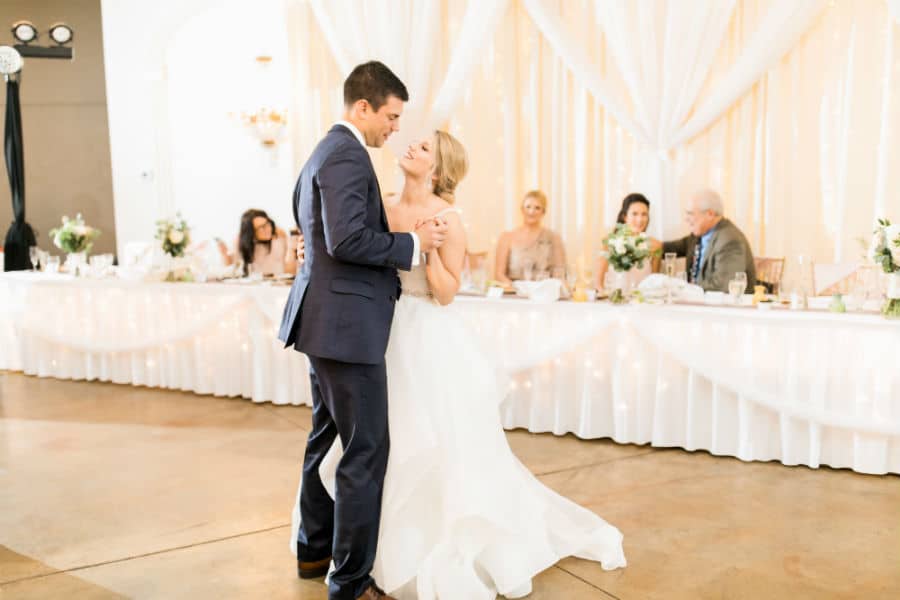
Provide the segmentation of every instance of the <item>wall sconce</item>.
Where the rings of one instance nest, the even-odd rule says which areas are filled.
[[[249,127],[265,147],[274,147],[283,136],[286,130],[288,118],[288,110],[264,106],[254,111],[241,111],[235,115],[235,113],[229,113],[229,116],[236,116],[245,126]],[[261,69],[266,69],[272,62],[272,56],[258,56],[255,60]]]

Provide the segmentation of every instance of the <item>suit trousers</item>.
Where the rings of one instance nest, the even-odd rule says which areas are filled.
[[[329,600],[356,599],[372,582],[370,574],[375,558],[379,529],[383,486],[389,451],[387,380],[384,360],[378,365],[353,364],[308,355],[313,404],[312,427],[308,439],[304,461],[300,498],[301,523],[297,543],[298,560],[315,561],[332,556],[335,569],[329,577]],[[324,487],[319,474],[319,466],[338,435],[343,447],[343,455],[338,465],[333,500]]]

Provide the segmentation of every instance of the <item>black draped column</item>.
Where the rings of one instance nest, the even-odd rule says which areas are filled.
[[[23,144],[19,90],[19,73],[7,75],[7,95],[4,136],[4,156],[10,184],[12,206],[14,219],[6,235],[4,247],[4,266],[6,271],[30,269],[29,247],[37,244],[34,231],[25,220],[25,192]]]

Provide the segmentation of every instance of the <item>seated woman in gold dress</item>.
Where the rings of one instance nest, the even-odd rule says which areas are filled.
[[[532,190],[525,195],[521,208],[523,223],[518,228],[503,233],[498,242],[495,265],[495,279],[508,287],[514,280],[535,280],[550,277],[564,278],[566,261],[564,246],[559,235],[543,226],[542,222],[547,210],[547,196],[539,190]]]

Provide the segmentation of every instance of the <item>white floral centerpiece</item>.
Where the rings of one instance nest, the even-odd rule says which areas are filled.
[[[626,224],[617,224],[613,231],[603,240],[605,248],[602,254],[617,273],[624,274],[634,268],[643,268],[645,261],[650,260],[652,253],[649,239],[645,233],[636,233]],[[610,300],[617,303],[625,301],[623,285],[618,285],[610,296]]]
[[[882,309],[882,313],[889,318],[900,318],[900,224],[892,224],[888,219],[879,219],[876,226],[869,249],[869,256],[874,263],[882,268],[885,273],[889,274],[889,279],[886,302]]]
[[[90,251],[94,242],[101,233],[99,229],[86,225],[80,212],[73,220],[66,216],[62,216],[62,227],[51,229],[50,236],[54,245],[68,254],[66,261],[66,267],[75,274],[80,267],[86,264],[86,253]]]
[[[49,232],[55,246],[60,249],[68,253],[78,253],[89,252],[94,242],[101,232],[97,229],[86,225],[80,212],[75,219],[71,219],[67,216],[62,216],[62,227],[53,229]]]
[[[157,221],[157,228],[156,239],[162,243],[162,248],[165,253],[175,258],[184,256],[185,251],[190,243],[190,228],[179,213],[174,219],[163,219]]]
[[[161,247],[164,253],[171,257],[172,261],[166,277],[167,281],[193,281],[193,277],[188,266],[180,264],[175,260],[183,258],[191,241],[190,228],[179,212],[174,218],[157,220],[157,230],[155,238],[161,242]]]

